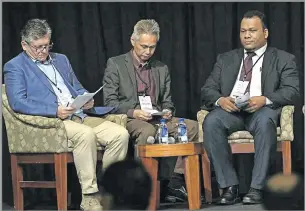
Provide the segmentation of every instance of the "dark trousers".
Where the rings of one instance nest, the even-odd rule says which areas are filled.
[[[150,136],[155,137],[158,128],[156,124],[158,124],[160,120],[155,119],[148,122],[140,120],[134,119],[128,119],[126,127],[130,135],[132,140],[134,140],[136,144],[140,144],[143,145],[147,144],[147,138]],[[169,179],[174,171],[177,159],[177,157],[169,157],[165,158],[159,158],[159,180],[165,179]],[[189,141],[197,141],[198,137],[198,125],[197,121],[185,119],[185,122],[187,126],[188,136]],[[167,121],[168,132],[169,136],[175,137],[177,132],[177,124],[180,118],[173,117],[171,120]]]
[[[204,145],[210,159],[214,167],[217,181],[221,188],[239,184],[236,172],[233,167],[231,150],[229,145],[227,137],[234,132],[244,130],[249,131],[254,138],[255,155],[254,158],[254,167],[252,171],[252,175],[251,188],[262,189],[267,175],[270,164],[276,153],[277,139],[277,134],[276,130],[278,123],[281,109],[274,110],[268,107],[264,107],[253,113],[241,112],[229,113],[220,108],[217,108],[209,113],[205,119],[203,125],[203,131]]]

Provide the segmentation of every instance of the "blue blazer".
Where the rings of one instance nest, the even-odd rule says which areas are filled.
[[[31,115],[36,115],[50,117],[56,117],[58,105],[57,97],[50,83],[45,75],[26,53],[24,51],[9,61],[4,66],[4,80],[6,87],[6,92],[10,106],[15,112]],[[76,77],[69,61],[65,55],[56,53],[50,53],[54,65],[64,81],[72,96],[74,97],[88,91],[82,87],[82,86]]]

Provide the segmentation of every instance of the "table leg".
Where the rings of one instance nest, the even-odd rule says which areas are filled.
[[[198,155],[192,155],[190,156],[186,156],[184,157],[185,165],[185,178],[188,195],[188,199],[189,207],[190,210],[196,210],[200,209],[201,204],[200,197],[201,193],[200,192],[200,180],[199,173],[200,175],[199,168],[199,159]]]
[[[158,183],[157,179],[158,171],[158,160],[154,158],[146,158],[142,157],[140,158],[143,164],[146,168],[149,173],[150,173],[152,180],[152,191],[149,205],[148,210],[152,210],[155,211],[159,202],[158,189]]]
[[[211,177],[211,173],[210,162],[206,152],[205,150],[204,154],[201,155],[202,159],[202,174],[204,183],[205,197],[206,202],[210,204],[211,202],[212,204],[212,188]]]

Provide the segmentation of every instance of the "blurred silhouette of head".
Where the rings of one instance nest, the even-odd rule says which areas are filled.
[[[102,176],[98,179],[102,196],[102,203],[104,210],[144,210],[148,208],[152,187],[152,181],[150,176],[143,165],[139,162],[134,160],[124,160],[111,164],[105,171]]]
[[[267,180],[264,191],[263,199],[263,203],[264,207],[268,210],[304,210],[304,182],[303,178],[296,174],[289,175],[277,174]]]

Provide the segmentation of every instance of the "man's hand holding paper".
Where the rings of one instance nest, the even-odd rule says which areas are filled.
[[[93,107],[94,103],[93,97],[105,86],[103,84],[103,86],[99,88],[96,92],[92,93],[85,93],[81,95],[78,95],[70,105],[70,106],[75,108],[77,110],[82,108],[87,109],[89,109]],[[86,106],[86,108],[84,107],[82,106]]]
[[[240,109],[244,109],[248,104],[248,100],[250,99],[250,95],[248,91],[245,95],[242,95],[235,98],[235,103],[236,107]]]
[[[250,113],[252,113],[258,110],[263,107],[266,103],[266,97],[264,96],[253,96],[255,97],[251,97],[248,101],[248,105],[246,109],[243,109],[246,111]]]
[[[94,99],[92,99],[88,101],[82,108],[83,109],[92,109],[90,108],[94,107]]]

